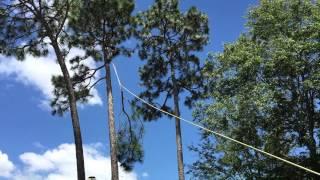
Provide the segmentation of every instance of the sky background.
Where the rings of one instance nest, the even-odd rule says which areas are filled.
[[[52,74],[59,74],[60,70],[54,61],[54,54],[47,57],[38,59],[28,56],[25,62],[18,62],[11,58],[0,57],[0,119],[1,123],[0,134],[0,180],[5,179],[59,179],[73,178],[75,174],[70,173],[70,169],[74,169],[73,140],[72,128],[69,113],[62,117],[52,116],[47,104],[52,96],[52,88],[50,80]],[[143,142],[145,154],[144,163],[136,164],[133,172],[126,174],[121,171],[123,179],[132,179],[173,180],[177,179],[177,171],[174,121],[164,117],[158,121],[145,124],[145,133]],[[94,175],[101,179],[106,179],[105,174],[110,172],[108,131],[107,130],[107,119],[105,97],[105,87],[102,82],[94,91],[94,98],[90,100],[88,105],[81,105],[79,109],[83,142],[85,146],[87,176]],[[217,52],[222,51],[224,43],[233,42],[241,33],[246,31],[245,24],[245,16],[248,8],[257,4],[257,0],[181,0],[181,9],[184,11],[193,5],[209,16],[210,42],[199,56],[203,63],[209,52]],[[130,58],[120,56],[113,61],[117,66],[119,75],[124,85],[137,94],[141,91],[139,84],[139,78],[137,73],[139,66],[143,64],[136,55]],[[196,145],[199,141],[199,131],[195,127],[182,123],[182,130],[184,153],[184,162],[187,167],[197,159],[196,154],[189,151],[187,147],[193,144]],[[113,77],[115,120],[126,119],[120,112],[121,103],[119,87],[113,73]],[[136,0],[136,12],[147,9],[152,4],[154,0]],[[192,109],[181,107],[181,117],[192,120]],[[75,48],[71,54],[82,53]],[[126,98],[131,98],[130,94],[125,94]],[[189,170],[186,166],[185,171]]]

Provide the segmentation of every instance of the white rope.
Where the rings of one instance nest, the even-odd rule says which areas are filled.
[[[118,81],[120,88],[122,88],[132,95],[133,96],[147,105],[157,110],[170,116],[174,117],[187,123],[197,127],[204,130],[212,133],[216,135],[224,138],[229,140],[247,147],[264,154],[274,158],[291,165],[309,172],[317,175],[320,176],[320,173],[292,162],[277,156],[257,148],[250,145],[237,140],[217,132],[213,131],[198,124],[175,115],[161,109],[151,104],[145,100],[139,97],[139,96],[132,92],[123,85],[122,84],[118,75],[117,71],[116,66],[112,63],[114,71]]]

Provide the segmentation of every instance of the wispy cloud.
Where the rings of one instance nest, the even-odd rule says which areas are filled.
[[[39,142],[35,142],[34,141],[33,146],[39,149],[45,149],[46,147],[42,144]]]
[[[143,178],[148,178],[149,176],[150,175],[146,172],[143,172],[142,175]]]

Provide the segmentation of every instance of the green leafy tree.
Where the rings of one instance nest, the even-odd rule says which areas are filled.
[[[46,1],[38,0],[19,0],[13,1],[1,0],[0,3],[0,27],[1,31],[0,38],[1,49],[0,53],[9,56],[15,56],[19,60],[24,60],[26,53],[37,57],[42,56],[47,56],[49,47],[53,49],[56,55],[57,61],[60,66],[63,75],[61,81],[61,86],[63,86],[67,95],[67,100],[65,100],[69,105],[70,113],[72,121],[77,163],[77,175],[79,180],[85,180],[85,174],[82,141],[79,118],[78,115],[76,102],[77,98],[77,94],[74,89],[72,77],[70,75],[66,65],[65,58],[68,53],[68,48],[61,46],[60,41],[67,33],[65,30],[65,25],[71,9],[77,9],[79,4],[77,0],[63,0]]]
[[[202,50],[203,46],[207,44],[208,40],[208,19],[206,15],[202,13],[193,6],[185,13],[180,12],[178,0],[156,0],[154,5],[148,10],[137,15],[136,22],[137,27],[136,36],[139,41],[139,55],[142,60],[147,60],[145,65],[139,70],[142,87],[146,88],[139,96],[145,99],[152,103],[156,103],[159,99],[164,98],[161,108],[174,114],[180,117],[179,95],[185,95],[184,103],[190,108],[194,99],[199,98],[203,90],[201,88],[203,83],[202,78],[200,63],[195,53]],[[175,121],[176,129],[176,138],[179,180],[184,180],[184,175],[183,154],[181,134],[180,122],[177,118]],[[135,112],[147,121],[159,119],[163,114],[143,104],[138,101],[134,101]],[[167,102],[173,97],[172,108]]]
[[[212,129],[286,159],[319,172],[320,162],[319,146],[320,128],[319,103],[320,93],[319,89],[320,67],[320,33],[320,2],[308,0],[262,0],[259,5],[249,11],[248,20],[248,33],[241,35],[235,43],[225,45],[224,51],[216,55],[211,55],[208,60],[204,72],[209,80],[208,86],[212,103],[201,103],[194,113],[197,120],[208,128]],[[221,179],[240,179],[244,178],[253,179],[318,179],[317,176],[283,163],[230,141],[213,136],[203,131],[203,143],[190,148],[199,154],[199,160],[192,164],[190,171],[195,178],[204,179],[210,178]]]
[[[90,97],[90,89],[100,81],[105,80],[106,86],[106,92],[108,108],[109,137],[112,175],[113,180],[119,180],[118,167],[118,161],[127,170],[131,170],[134,162],[142,162],[143,156],[143,151],[140,143],[142,131],[139,130],[140,127],[134,126],[131,118],[126,112],[124,108],[124,102],[122,102],[123,107],[122,110],[128,119],[128,123],[124,123],[125,125],[118,130],[118,137],[117,135],[114,115],[113,102],[112,86],[110,69],[110,65],[113,59],[119,55],[130,56],[133,51],[122,44],[132,36],[131,14],[134,9],[134,0],[94,0],[92,1],[81,1],[81,7],[72,11],[72,15],[69,21],[68,28],[73,33],[62,40],[69,46],[82,48],[85,52],[85,55],[76,57],[71,60],[72,68],[75,74],[75,84],[79,84],[77,89],[79,90],[79,100],[84,100]],[[62,113],[69,105],[62,101],[66,95],[64,88],[61,85],[61,77],[56,77],[55,85],[56,89],[56,97],[52,104]],[[88,57],[92,57],[100,66],[93,69],[85,65],[84,61],[88,60]],[[95,74],[101,70],[105,70],[105,74],[102,78],[95,79]]]

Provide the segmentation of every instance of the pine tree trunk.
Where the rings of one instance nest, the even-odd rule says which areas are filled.
[[[176,138],[177,152],[178,168],[178,172],[179,180],[183,180],[185,179],[184,174],[183,152],[182,143],[182,137],[181,132],[180,119],[176,118],[175,119]],[[172,64],[171,69],[171,75],[173,86],[173,93],[174,107],[174,111],[175,115],[179,117],[180,116],[179,101],[179,93],[177,87],[176,81],[174,68]]]
[[[184,180],[184,171],[183,156],[182,139],[181,133],[180,120],[177,118],[175,118],[176,137],[177,151],[178,166],[179,180]],[[179,98],[177,94],[174,94],[174,104],[175,108],[174,108],[176,117],[177,116],[180,116],[179,103]]]
[[[117,149],[116,136],[115,123],[114,116],[113,103],[112,88],[111,77],[110,68],[110,64],[105,61],[106,81],[106,86],[108,106],[108,116],[109,122],[108,120],[109,126],[109,134],[110,148],[111,160],[112,180],[119,180],[118,171]]]
[[[58,62],[60,66],[66,86],[68,92],[68,96],[70,108],[72,122],[73,130],[75,145],[76,154],[77,168],[77,174],[78,180],[85,180],[85,172],[84,159],[83,152],[82,139],[80,125],[79,117],[78,115],[76,102],[76,98],[71,79],[67,68],[64,59],[63,55],[58,44],[55,40],[52,40],[52,45],[56,54]]]

